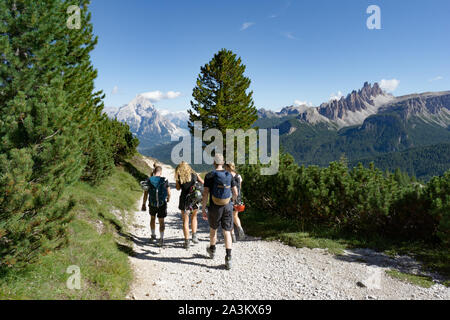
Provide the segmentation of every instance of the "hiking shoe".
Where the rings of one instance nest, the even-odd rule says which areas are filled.
[[[189,239],[185,239],[184,246],[185,249],[188,250],[190,246],[190,242]]]
[[[152,235],[150,239],[149,238],[149,243],[152,244],[156,242],[157,240],[157,239],[156,235]]]
[[[239,240],[244,240],[246,236],[244,231],[242,227],[240,227],[239,229],[238,227],[238,232]]]
[[[232,234],[232,242],[235,243],[237,242],[236,236],[234,232]]]
[[[192,236],[192,241],[194,244],[198,244],[199,242],[198,237],[196,233],[195,232]]]
[[[162,238],[160,238],[159,243],[158,242],[159,247],[163,247],[164,245],[164,239]]]
[[[214,251],[209,247],[207,247],[206,250],[209,255],[210,259],[214,259],[215,255],[215,251]]]
[[[230,256],[226,256],[225,259],[225,268],[228,270],[230,270],[232,266],[232,257]]]

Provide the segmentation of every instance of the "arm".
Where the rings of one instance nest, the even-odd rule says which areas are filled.
[[[202,218],[205,220],[209,219],[208,218],[206,212],[206,208],[208,200],[209,194],[209,188],[205,187],[204,186],[202,201]]]
[[[204,181],[199,174],[195,174],[197,175],[197,179],[203,186],[204,182]]]
[[[148,191],[144,191],[143,203],[142,206],[141,210],[144,211],[148,210],[146,209],[146,205],[148,197]]]
[[[232,187],[232,196],[233,194],[232,198],[234,203],[236,203],[238,196],[238,191],[236,186]]]
[[[180,184],[179,183],[177,179],[176,184],[176,190],[178,190],[178,192],[181,188]]]
[[[167,195],[168,193],[167,199],[167,203],[171,202],[170,201],[171,195],[170,187],[168,185],[167,190]]]

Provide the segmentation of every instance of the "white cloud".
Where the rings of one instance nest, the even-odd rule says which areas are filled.
[[[294,101],[294,106],[301,106],[305,105],[309,107],[312,107],[313,106],[312,102],[303,101],[297,100]]]
[[[178,98],[181,94],[181,92],[178,92],[170,91],[166,93],[164,93],[160,91],[154,91],[150,92],[139,94],[149,100],[153,103],[163,100],[173,99]]]
[[[283,35],[283,36],[289,39],[294,40],[298,40],[298,38],[294,36],[292,32],[285,32],[281,34]]]
[[[119,90],[118,86],[117,85],[115,86],[114,87],[111,93],[113,95],[117,94]]]
[[[243,23],[243,24],[241,28],[241,31],[245,30],[254,25],[256,24],[253,22],[247,22]]]
[[[379,84],[380,88],[385,91],[390,92],[392,92],[396,90],[400,83],[400,81],[396,79],[386,80],[387,79],[382,79]]]
[[[336,100],[340,100],[343,96],[342,92],[340,91],[336,92],[338,93],[332,93],[330,97],[330,101]]]
[[[432,82],[441,80],[445,79],[441,76],[437,76],[437,77],[430,79],[429,82]]]

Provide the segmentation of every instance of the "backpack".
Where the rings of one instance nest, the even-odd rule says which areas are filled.
[[[193,211],[195,207],[199,205],[201,203],[202,199],[202,193],[195,185],[191,187],[190,191],[186,197],[185,206],[185,211]]]
[[[148,187],[149,205],[152,207],[157,208],[161,207],[166,204],[166,200],[168,195],[166,187],[166,179],[163,177],[153,176],[148,179],[149,183],[148,182]]]
[[[233,177],[229,172],[225,171],[214,171],[214,182],[213,187],[211,191],[213,203],[217,205],[222,206],[226,205],[231,202],[232,195],[231,188],[231,184]]]
[[[186,196],[185,203],[186,211],[192,211],[194,207],[200,203],[201,203],[202,199],[202,193],[197,186],[197,175],[193,174],[191,182],[193,183],[190,187],[188,192]]]

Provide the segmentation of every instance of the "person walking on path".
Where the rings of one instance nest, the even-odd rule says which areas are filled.
[[[155,243],[157,239],[156,234],[156,216],[159,220],[159,225],[160,237],[159,246],[164,246],[164,238],[165,224],[164,220],[167,216],[167,204],[170,200],[170,187],[168,181],[165,177],[162,177],[162,166],[156,166],[150,178],[148,178],[148,189],[144,193],[142,208],[142,211],[146,211],[146,204],[149,199],[149,212],[151,216],[150,224],[151,234],[150,242]]]
[[[192,241],[195,245],[199,242],[197,234],[198,220],[197,222],[198,205],[195,203],[189,203],[191,193],[195,191],[195,187],[197,182],[204,184],[203,180],[190,166],[190,165],[183,161],[176,167],[175,173],[176,189],[181,191],[178,208],[181,212],[183,221],[183,230],[185,242],[183,247],[188,250],[190,246],[189,233],[189,217],[191,216]]]
[[[238,205],[242,204],[242,200],[241,193],[243,179],[242,178],[236,171],[235,164],[232,162],[225,164],[225,169],[229,172],[230,172],[233,177],[234,180],[238,191],[238,195],[235,203],[234,204]],[[239,212],[234,207],[233,212],[233,218],[234,224],[236,227],[238,231],[239,240],[244,240],[245,238],[245,233],[242,227],[241,222],[239,218]],[[233,242],[236,242],[236,236],[233,227],[232,232],[232,238]]]
[[[207,174],[205,178],[204,189],[202,201],[202,212],[204,220],[208,220],[210,228],[210,245],[206,250],[212,260],[215,256],[217,239],[217,229],[221,226],[223,230],[225,241],[226,254],[225,261],[225,266],[227,270],[231,270],[232,260],[232,242],[231,231],[233,228],[233,203],[231,200],[236,200],[238,193],[235,181],[230,173],[224,169],[224,159],[222,154],[216,154],[214,161],[215,170]],[[208,214],[206,210],[209,199]]]

